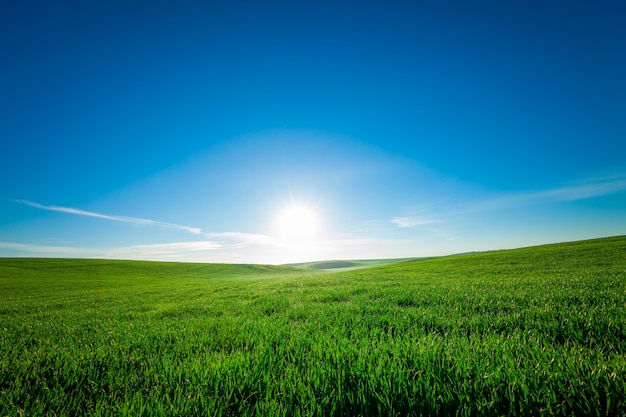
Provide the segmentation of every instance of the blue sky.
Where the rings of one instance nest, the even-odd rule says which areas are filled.
[[[626,7],[618,1],[336,2],[253,2],[25,1],[0,5],[0,48],[4,63],[0,68],[0,138],[0,256],[95,257],[189,261],[277,263],[322,259],[414,257],[494,249],[626,234]],[[300,222],[314,225],[306,236],[286,238],[280,232],[286,208],[303,206],[314,216]]]

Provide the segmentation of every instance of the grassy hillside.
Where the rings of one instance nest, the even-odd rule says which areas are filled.
[[[77,260],[0,259],[0,415],[294,415],[328,416],[353,415],[626,415],[626,236],[604,239],[433,259],[330,274],[312,270],[283,267]]]
[[[350,270],[375,267],[407,262],[413,262],[431,258],[402,258],[400,259],[382,259],[360,260],[333,260],[308,262],[288,264],[284,266],[291,266],[289,267],[322,270],[328,270],[334,272],[337,270],[345,271]]]

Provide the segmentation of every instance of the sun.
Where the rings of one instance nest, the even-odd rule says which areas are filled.
[[[302,204],[293,203],[288,206],[280,210],[276,219],[276,229],[277,235],[284,243],[307,243],[311,242],[317,237],[320,227],[320,221],[316,212],[312,207]]]

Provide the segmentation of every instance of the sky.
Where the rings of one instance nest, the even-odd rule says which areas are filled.
[[[510,248],[626,234],[626,5],[620,1],[535,0],[513,1],[226,1],[23,1],[0,4],[0,86],[0,257],[71,257],[272,264],[329,259],[366,259],[416,257]]]

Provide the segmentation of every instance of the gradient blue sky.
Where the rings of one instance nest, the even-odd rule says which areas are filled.
[[[0,8],[0,117],[0,256],[93,257],[190,261],[276,263],[322,259],[430,256],[626,234],[626,7],[622,1],[484,1],[348,2],[32,1],[3,2]],[[276,237],[277,213],[293,202],[310,206],[320,218],[316,238],[294,244]]]

